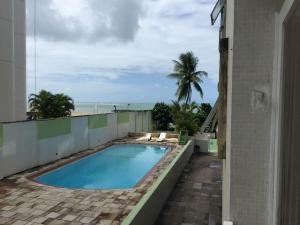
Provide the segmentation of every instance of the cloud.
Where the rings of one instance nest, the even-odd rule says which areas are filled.
[[[73,41],[81,39],[83,31],[83,27],[77,22],[79,22],[77,18],[72,16],[65,18],[57,11],[53,8],[53,2],[49,0],[36,0],[36,11],[34,9],[34,1],[28,1],[27,14],[27,32],[30,36],[34,35],[34,29],[36,29],[36,33],[38,37],[49,40],[54,41],[62,40],[67,41]],[[37,15],[33,15],[35,11]]]
[[[64,1],[52,0],[36,0],[36,11],[35,9],[33,0],[29,0],[27,10],[27,22],[28,34],[32,36],[34,35],[34,27],[36,27],[36,33],[38,37],[46,40],[55,41],[76,42],[80,41],[91,42],[96,42],[104,39],[113,38],[119,41],[126,42],[133,41],[135,36],[139,29],[139,22],[143,9],[143,0],[87,0]]]
[[[203,85],[205,99],[213,102],[217,95],[218,70],[219,66],[218,43],[218,28],[210,25],[210,13],[213,7],[214,1],[206,0],[63,0],[37,0],[39,11],[37,18],[38,23],[36,48],[37,54],[35,55],[32,31],[32,11],[32,0],[27,0],[29,17],[28,22],[27,53],[28,93],[33,92],[34,60],[35,56],[37,60],[37,83],[38,89],[42,88],[58,92],[67,92],[78,101],[126,101],[137,101],[143,95],[147,101],[169,101],[173,99],[176,88],[176,81],[165,78],[173,69],[172,59],[177,59],[180,53],[192,50],[199,59],[199,70],[205,70],[209,74]],[[195,98],[199,100],[198,94]]]
[[[139,20],[142,14],[142,8],[143,0],[104,0],[101,5],[99,0],[92,0],[91,3],[92,14],[94,14],[94,24],[98,24],[98,26],[96,25],[92,36],[95,40],[102,35],[100,34],[104,31],[108,36],[117,38],[124,41],[130,41],[134,40],[134,35],[138,32],[139,28]],[[106,23],[101,22],[100,18],[106,17]]]

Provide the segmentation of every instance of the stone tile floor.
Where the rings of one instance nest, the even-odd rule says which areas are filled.
[[[221,161],[214,156],[209,154],[202,154],[198,153],[193,155],[189,163],[186,167],[183,174],[182,174],[158,219],[155,225],[221,225],[222,199],[222,191],[221,176],[222,172]]]
[[[110,190],[86,190],[57,188],[39,184],[28,179],[27,177],[32,175],[49,169],[99,150],[100,149],[89,150],[79,153],[66,159],[63,159],[51,164],[15,175],[0,181],[0,224],[15,225],[60,225],[69,224],[80,225],[87,224],[116,225],[120,224],[138,202],[154,181],[159,175],[182,149],[181,147],[177,146],[161,161],[152,172],[138,187],[130,189]],[[134,143],[133,139],[125,142],[126,143]],[[103,148],[108,145],[100,147]]]

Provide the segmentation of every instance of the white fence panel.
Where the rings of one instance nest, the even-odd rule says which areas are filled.
[[[69,152],[73,154],[89,148],[89,136],[88,121],[88,117],[75,117],[71,118],[71,137],[73,146],[71,152]]]
[[[109,114],[108,117],[108,121],[109,137],[108,139],[109,141],[114,140],[118,138],[118,133],[117,129],[118,125],[117,120],[117,114],[113,113],[115,114]]]
[[[123,138],[127,136],[129,132],[142,131],[146,132],[150,131],[149,124],[149,117],[147,112],[129,112],[129,122],[123,121],[118,124],[118,117],[117,113],[107,114],[107,126],[105,127],[94,129],[90,129],[89,126],[88,116],[70,118],[71,130],[67,133],[56,136],[48,136],[39,137],[38,124],[36,121],[29,121],[3,124],[3,143],[2,148],[0,145],[0,178],[8,176],[34,167],[39,165],[43,165],[73,154],[86,149],[95,147],[118,138]],[[43,127],[44,131],[48,132],[48,125]]]
[[[71,139],[70,134],[67,135],[59,136],[41,140],[39,140],[39,153],[40,151],[39,165],[41,165],[49,163],[72,154],[72,143]]]
[[[108,114],[107,117],[107,127],[98,128],[94,129],[89,129],[89,148],[93,148],[100,145],[115,139],[117,138],[116,129],[117,124],[116,120],[116,116],[113,114]]]
[[[31,122],[8,123],[3,125],[3,145],[1,153],[2,157],[2,172],[3,176],[7,176],[16,173],[20,172],[38,165],[38,160],[37,139],[36,126],[36,122],[33,121]]]
[[[130,112],[129,115],[129,132],[136,132],[136,112]]]
[[[118,124],[118,138],[123,138],[127,136],[128,136],[129,128],[129,123],[122,123]]]
[[[136,132],[142,132],[143,130],[143,113],[141,112],[136,112]]]

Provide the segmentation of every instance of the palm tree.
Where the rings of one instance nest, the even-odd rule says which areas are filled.
[[[54,97],[54,103],[56,111],[54,115],[56,115],[56,117],[60,117],[71,116],[71,110],[74,110],[74,102],[72,98],[66,95],[62,94],[55,94]]]
[[[28,101],[31,113],[33,118],[37,119],[38,118],[50,118],[51,112],[51,107],[53,100],[53,96],[50,92],[43,90],[38,93],[40,94],[31,94]]]
[[[186,105],[191,102],[192,90],[193,87],[199,92],[201,97],[203,97],[203,91],[200,84],[203,83],[202,77],[207,76],[207,72],[203,71],[197,71],[198,59],[191,51],[190,52],[184,53],[179,56],[179,61],[175,60],[173,60],[174,64],[174,72],[168,75],[168,77],[177,79],[177,83],[178,87],[176,94],[178,102],[184,100]]]
[[[34,119],[47,118],[54,118],[70,116],[71,115],[71,111],[75,109],[73,100],[69,96],[62,94],[56,94],[54,95],[50,92],[44,90],[40,90],[39,94],[31,94],[29,100],[30,111]]]

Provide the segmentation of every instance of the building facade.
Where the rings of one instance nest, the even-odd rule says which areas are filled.
[[[1,0],[0,3],[0,73],[0,122],[23,120],[26,118],[26,36],[25,23],[26,19],[25,0]]]
[[[296,174],[300,169],[299,157],[300,151],[297,146],[300,135],[298,128],[300,124],[300,28],[300,0],[227,0],[224,7],[224,26],[220,30],[225,33],[224,38],[228,38],[227,66],[225,74],[221,71],[220,76],[226,76],[226,107],[222,108],[226,111],[226,132],[225,152],[220,154],[223,158],[223,218],[224,224],[249,225],[290,225],[300,224],[300,176]]]

